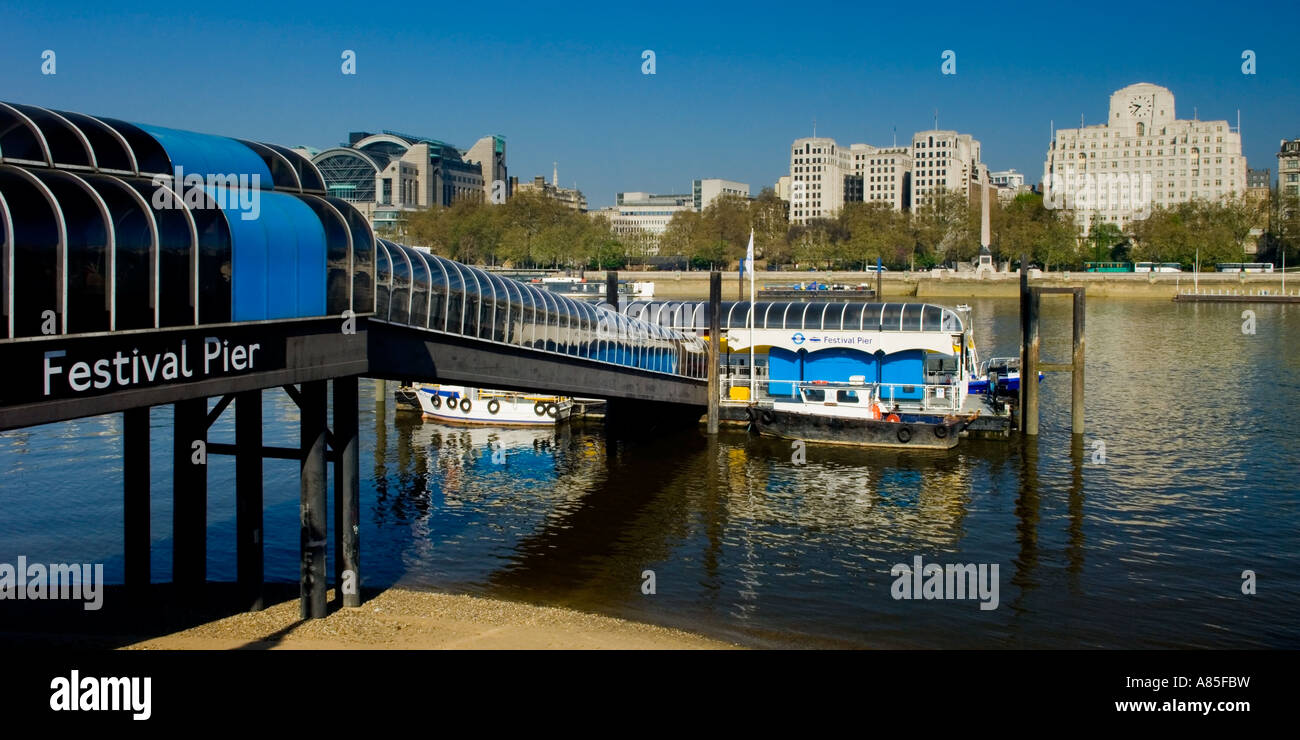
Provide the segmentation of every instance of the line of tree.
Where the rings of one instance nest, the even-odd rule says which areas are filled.
[[[522,192],[500,206],[462,200],[451,206],[409,213],[390,236],[466,263],[533,268],[620,269],[645,265],[649,255],[680,256],[697,269],[734,269],[744,254],[752,228],[757,258],[773,268],[861,269],[880,261],[890,269],[922,269],[976,259],[980,242],[980,202],[959,191],[939,192],[910,212],[898,211],[883,203],[851,202],[834,216],[793,225],[788,222],[788,204],[767,187],[755,199],[721,196],[701,212],[678,211],[657,241],[642,234],[615,234],[607,218],[576,212],[540,193]],[[1147,218],[1129,223],[1125,230],[1096,219],[1082,234],[1071,211],[1047,208],[1041,195],[1030,192],[1004,202],[994,198],[990,204],[991,250],[996,261],[1018,261],[1021,253],[1047,269],[1077,269],[1086,261],[1132,260],[1191,264],[1198,252],[1202,263],[1247,261],[1245,250],[1256,228],[1264,231],[1257,260],[1278,262],[1284,250],[1291,264],[1300,248],[1300,207],[1295,198],[1198,200],[1153,209]]]

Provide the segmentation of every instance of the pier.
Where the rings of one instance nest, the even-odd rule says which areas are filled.
[[[0,285],[4,315],[0,338],[11,379],[0,393],[0,431],[111,413],[124,414],[124,538],[126,586],[139,591],[150,581],[150,407],[172,405],[173,581],[178,592],[196,600],[207,581],[206,546],[208,498],[207,464],[209,454],[236,457],[238,587],[243,603],[252,611],[263,607],[262,462],[268,458],[300,461],[300,615],[323,618],[331,577],[342,606],[359,606],[362,573],[359,531],[358,377],[456,383],[604,398],[608,416],[698,420],[706,405],[708,351],[702,340],[376,237],[365,218],[346,201],[329,196],[313,163],[282,147],[13,104],[0,104],[0,121],[9,132],[0,160]],[[299,408],[299,446],[278,448],[262,444],[261,392],[281,388]],[[252,193],[221,185],[182,196],[175,170],[206,176],[232,172],[262,184]],[[234,407],[234,440],[210,439],[208,430]],[[326,482],[332,465],[336,506],[327,512]],[[248,202],[260,202],[257,219],[243,219]],[[334,547],[335,573],[325,572],[328,547]],[[175,205],[167,210],[150,208],[162,198]]]

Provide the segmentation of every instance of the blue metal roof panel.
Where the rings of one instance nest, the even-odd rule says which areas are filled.
[[[173,166],[182,168],[184,175],[248,175],[252,186],[252,176],[257,175],[258,187],[265,189],[274,188],[271,172],[260,156],[250,148],[234,139],[144,124],[134,124],[157,140],[167,153]]]

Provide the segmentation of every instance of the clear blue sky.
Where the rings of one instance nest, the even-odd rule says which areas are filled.
[[[889,144],[896,125],[900,141],[933,123],[975,135],[991,169],[1015,168],[1038,181],[1053,119],[1059,128],[1103,121],[1111,91],[1143,80],[1173,89],[1180,118],[1235,119],[1239,108],[1250,166],[1275,168],[1279,139],[1300,136],[1300,10],[1294,2],[1100,4],[1100,12],[1064,3],[894,4],[884,10],[857,3],[718,4],[620,3],[279,3],[0,2],[0,99],[292,145],[331,146],[355,130],[391,129],[435,137],[465,148],[489,132],[507,136],[510,173],[526,180],[560,162],[561,184],[581,186],[593,207],[611,204],[617,191],[688,192],[693,177],[720,177],[748,182],[755,193],[787,172],[789,143],[812,130],[845,143]],[[957,53],[957,75],[940,75],[941,53],[948,48]],[[342,50],[356,50],[358,75],[340,74]],[[39,73],[44,49],[57,53],[57,75]],[[1241,74],[1243,49],[1257,52],[1257,75]],[[641,75],[643,49],[657,53],[656,75]]]

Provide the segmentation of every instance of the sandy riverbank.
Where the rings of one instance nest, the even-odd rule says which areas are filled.
[[[323,620],[299,621],[297,600],[284,601],[259,612],[237,614],[168,634],[125,645],[124,649],[528,649],[729,649],[734,645],[677,630],[559,608],[545,607],[478,597],[413,591],[394,588],[378,593],[359,608],[336,610]]]

